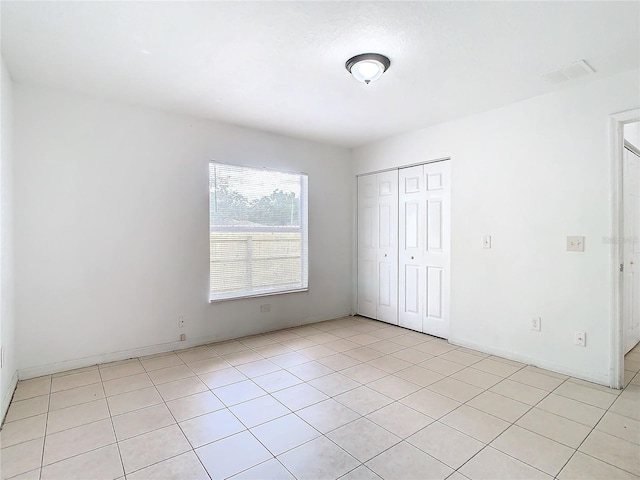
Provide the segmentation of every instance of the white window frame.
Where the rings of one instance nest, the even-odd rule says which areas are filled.
[[[209,287],[209,297],[210,303],[239,299],[304,292],[309,290],[309,266],[308,243],[308,177],[306,173],[270,168],[226,163],[212,160],[208,164],[225,165],[241,168],[291,174],[300,176],[300,227],[252,227],[234,226],[216,227],[211,224],[211,215],[209,215],[209,235],[214,231],[226,232],[301,232],[301,281],[300,286],[290,287],[280,287],[253,290],[248,290],[236,292],[226,292],[222,294],[215,295],[211,293],[211,283]],[[210,259],[210,273],[209,277],[211,280],[211,256]],[[211,201],[211,192],[209,192],[209,201]],[[211,246],[211,236],[209,245]]]

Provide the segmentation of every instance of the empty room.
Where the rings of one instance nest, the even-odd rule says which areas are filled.
[[[634,282],[640,259],[640,3],[636,1],[418,1],[1,1],[0,6],[1,75],[0,171],[0,480],[129,480],[586,479],[640,479],[640,281]]]

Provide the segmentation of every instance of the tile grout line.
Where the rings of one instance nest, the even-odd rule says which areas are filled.
[[[48,403],[45,421],[45,427],[43,439],[41,459],[40,466],[40,470],[38,476],[39,480],[42,476],[42,472],[44,468],[44,458],[45,448],[47,437],[48,422],[50,407],[52,391],[53,381],[53,376],[50,376],[49,393]]]
[[[457,400],[429,389],[428,386],[423,386],[425,387],[415,384],[413,384],[420,387],[420,389],[399,399],[392,399],[393,401],[392,402],[373,411],[368,413],[367,415],[361,415],[360,418],[355,419],[351,421],[346,424],[336,428],[326,433],[330,433],[336,430],[352,423],[363,418],[373,422],[376,425],[393,435],[400,439],[400,441],[395,443],[386,449],[376,455],[367,461],[367,462],[381,455],[388,450],[389,450],[395,446],[403,442],[406,442],[419,450],[435,460],[440,463],[447,466],[447,467],[452,469],[451,475],[457,471],[459,469],[455,469],[438,459],[434,457],[427,452],[414,445],[410,442],[408,442],[408,438],[418,433],[426,428],[427,428],[434,423],[441,423],[439,419],[434,419],[425,414],[424,413],[414,409],[410,406],[404,404],[404,403],[400,402],[400,400],[425,389],[429,390],[433,393],[435,393],[444,397],[452,400],[457,401]],[[387,406],[391,405],[394,403],[398,403],[419,413],[433,419],[434,421],[430,423],[430,424],[417,431],[405,438],[399,437],[384,427],[367,418],[371,414],[384,408]],[[463,403],[441,417],[439,418],[442,418],[450,413],[451,413],[459,408],[463,405],[466,405],[466,402],[463,402]],[[433,383],[437,383],[440,381],[450,377],[456,373],[458,372],[454,372]],[[484,389],[484,390],[467,401],[469,401],[488,390],[489,389]],[[482,449],[479,451],[482,451],[488,444],[486,443],[481,441],[484,445]],[[462,434],[469,437],[470,438],[474,438],[463,432],[459,432]],[[442,354],[433,357],[431,358],[435,358],[449,352],[443,352]],[[337,401],[347,408],[349,408],[348,406],[343,404],[339,400],[335,400]],[[380,378],[386,378],[389,376],[393,376],[396,374],[390,374],[385,377]],[[472,365],[467,365],[463,367],[466,368],[470,368],[471,366]],[[365,462],[361,462],[361,465],[366,467]],[[362,384],[359,386],[366,386],[369,384]],[[374,380],[370,382],[369,381],[370,384],[378,380]],[[521,367],[520,369],[515,372],[513,373],[515,373],[525,367]],[[414,364],[413,366],[418,366],[418,364]],[[452,428],[456,429],[454,427],[450,427],[448,428]],[[448,426],[445,424],[441,424],[446,426]],[[383,394],[381,395],[385,395],[380,392],[377,392]],[[408,383],[414,383],[412,382],[408,381],[410,382]],[[409,348],[413,348],[411,347],[406,347]],[[406,368],[410,368],[412,367],[408,367]],[[325,436],[328,434],[324,434]],[[460,430],[455,429],[458,431]],[[476,456],[478,452],[477,451]],[[454,350],[449,350],[452,351]],[[440,372],[435,372],[438,373]],[[358,388],[360,387],[355,387]],[[476,387],[479,388],[481,387]],[[487,412],[482,412],[485,413]]]
[[[579,450],[580,447],[584,444],[594,431],[598,431],[602,433],[607,433],[597,429],[597,427],[606,415],[615,402],[615,400],[605,411],[596,424],[592,427],[590,431],[573,453],[570,458],[563,467],[563,470],[569,462],[575,455]],[[596,460],[612,466],[623,471],[636,475],[636,474],[625,469],[620,466],[612,464],[602,459],[596,457],[584,451],[579,452]],[[624,439],[620,439],[622,440],[631,443]],[[622,394],[626,388],[621,391]],[[610,435],[618,438],[620,438],[614,435]],[[625,416],[625,418],[631,418],[626,416]],[[640,448],[640,446],[637,447]]]
[[[215,394],[212,389],[207,390],[213,394],[215,398],[219,400],[224,407],[221,409],[215,411],[227,410],[237,421],[245,427],[245,431],[251,434],[268,452],[272,454],[272,459],[273,458],[276,459],[276,456],[271,453],[271,451],[260,441],[240,418],[238,418],[236,414],[231,410],[231,406],[229,406],[216,395]],[[185,433],[180,424],[175,417],[172,411],[169,409],[170,412],[176,422],[177,425],[180,429],[182,433],[185,437],[195,455],[207,474],[211,479],[211,476],[202,462],[202,461],[195,451],[195,448]],[[197,448],[205,447],[205,446],[230,437],[238,434],[243,432],[236,432],[203,445]],[[254,382],[251,377],[247,377],[247,380],[251,381],[255,385],[267,394],[263,396],[271,396],[270,392],[267,392]],[[264,359],[267,359],[259,354],[259,353],[254,351],[251,347],[246,347],[250,350],[259,355]],[[251,401],[256,399],[250,399],[243,402],[241,402],[235,405],[240,405],[247,402]],[[190,368],[188,364],[184,363],[194,374],[198,378],[199,378],[197,374]],[[237,370],[237,365],[230,365],[231,367]],[[254,465],[242,471],[245,471],[258,465]],[[203,416],[213,412],[209,412],[198,416]],[[276,402],[281,403],[274,397],[273,397]],[[237,472],[233,475],[236,475],[243,472]],[[260,463],[260,464],[270,460],[270,459]],[[287,469],[286,468],[283,464],[283,468]],[[199,418],[197,416],[192,418]],[[180,398],[186,398],[185,396]],[[165,400],[165,406],[167,406]],[[219,357],[224,359],[222,356]],[[252,362],[247,362],[250,363]],[[238,383],[240,382],[235,382]],[[262,397],[257,397],[260,398]],[[277,417],[280,418],[282,417]],[[190,420],[192,419],[187,419]]]
[[[512,422],[510,422],[510,425],[501,432],[489,442],[486,443],[484,442],[481,443],[485,443],[484,447],[482,448],[475,454],[460,466],[456,471],[462,474],[463,473],[458,471],[462,468],[480,453],[488,447],[490,447],[505,455],[506,455],[530,467],[542,472],[546,475],[550,475],[534,466],[529,464],[521,459],[514,457],[511,455],[496,448],[491,446],[491,443],[494,441],[510,428],[515,425],[520,427],[521,428],[525,428],[515,424],[517,422],[521,419],[527,414],[531,411],[540,403],[552,393],[553,392],[548,392],[548,394],[537,402],[537,403],[533,405],[530,405],[526,404],[530,407],[525,412]],[[524,367],[523,367],[517,371],[514,374],[522,370],[522,368],[526,368]],[[535,432],[530,432],[538,435],[540,435]],[[454,429],[456,428],[454,427],[450,427]],[[559,388],[560,384],[559,386],[555,388]],[[484,391],[489,391],[488,389]],[[524,429],[528,431],[530,430],[526,429]],[[511,397],[507,397],[505,398],[509,398]],[[500,417],[496,417],[494,418],[498,418]],[[463,433],[465,432],[461,432],[459,433]],[[510,399],[513,400],[515,399]],[[524,402],[519,402],[522,403]],[[551,440],[553,439],[548,439]],[[555,442],[558,443],[560,442]]]
[[[180,430],[181,433],[189,445],[193,453],[202,467],[204,471],[209,477],[211,480],[211,476],[202,461],[200,457],[195,450],[193,445],[185,433],[182,427],[175,416],[173,412],[169,407],[166,400],[164,398],[161,393],[157,392],[164,402],[163,404],[170,414],[176,423],[175,424]],[[148,465],[136,471],[144,469],[170,459],[182,455],[188,452],[184,452],[172,457],[164,459],[151,465]],[[211,392],[214,396],[217,400],[217,397]],[[187,398],[185,397],[178,397],[181,398]],[[125,475],[127,474],[125,471]]]
[[[328,438],[328,433],[330,433],[338,429],[355,422],[356,421],[367,417],[364,415],[359,414],[359,412],[354,412],[359,415],[359,417],[345,424],[335,428],[326,433],[321,432],[311,425],[303,418],[298,415],[297,412],[304,409],[318,404],[329,399],[336,401],[342,405],[346,408],[352,411],[349,407],[343,404],[334,398],[334,397],[343,394],[341,393],[346,393],[360,387],[365,386],[365,384],[360,384],[359,386],[355,387],[354,388],[333,396],[326,396],[329,398],[311,404],[301,408],[295,411],[292,411],[289,409],[292,413],[294,415],[299,419],[303,421],[317,432],[319,433],[319,436],[315,437],[315,438],[294,447],[284,452],[283,452],[277,456],[273,457],[280,462],[281,465],[295,477],[292,472],[287,469],[282,462],[279,461],[278,457],[278,456],[286,453],[302,446],[315,440],[319,438],[323,438],[323,437],[331,442],[343,451],[352,458],[354,458],[359,464],[341,476],[342,477],[346,475],[352,471],[360,467],[360,466],[364,466],[364,462],[362,462],[356,458],[339,445],[334,442],[329,436]],[[318,377],[314,378],[315,379],[305,380],[298,377],[303,383],[303,384],[307,384],[309,387],[314,388],[309,382],[325,376],[331,375],[333,373],[337,373],[339,372],[334,370],[332,373]],[[284,370],[288,371],[288,367],[280,367]],[[254,439],[255,437],[262,445],[262,442],[254,435]],[[360,363],[358,364],[365,364],[366,362],[359,361]],[[277,401],[279,400],[278,399],[274,397],[273,398]],[[254,434],[250,429],[249,428],[250,433]],[[360,347],[356,347],[353,349],[359,348],[363,347],[362,346]],[[344,353],[342,352],[336,352],[336,354],[340,353]],[[269,451],[270,451],[266,446],[265,447]],[[294,365],[290,367],[297,366],[295,365]],[[381,378],[387,378],[385,377],[387,376],[383,377]],[[312,361],[316,361],[314,360],[309,360]],[[306,362],[304,363],[308,363],[310,362]],[[346,368],[350,368],[352,367],[348,367]],[[295,374],[292,375],[296,376]],[[387,375],[388,376],[392,374]],[[271,393],[268,394],[271,395]],[[249,469],[244,470],[245,471]],[[326,347],[329,348],[331,347]],[[358,359],[353,359],[356,360]],[[347,369],[342,369],[345,370]],[[355,382],[358,383],[360,382]],[[292,387],[287,387],[290,388]],[[380,407],[383,408],[385,407]],[[249,467],[252,468],[254,467]]]
[[[539,435],[544,438],[569,448],[573,450],[573,452],[568,459],[563,465],[560,469],[557,474],[552,477],[556,478],[566,466],[579,450],[580,446],[584,443],[594,430],[596,430],[596,427],[604,417],[611,407],[615,401],[606,409],[601,409],[605,411],[604,412],[598,421],[593,427],[589,427],[590,429],[589,433],[585,437],[576,448],[567,445],[562,443],[557,440],[550,438],[545,435],[539,434],[519,425],[516,425],[516,422],[520,420],[524,416],[539,405],[544,399],[548,397],[552,394],[559,388],[566,383],[575,383],[570,381],[572,377],[568,377],[559,385],[555,389],[551,391],[537,403],[529,408],[529,410],[522,415],[515,421],[513,422],[511,426],[515,425],[528,431],[534,434]],[[530,467],[535,468],[541,471],[543,471],[527,463],[526,462],[498,449],[495,449],[502,453],[530,466]],[[603,462],[613,466],[619,468],[618,466],[610,464],[605,461],[592,456],[586,453],[581,451],[581,453]],[[586,427],[588,426],[574,420],[558,415],[560,417],[574,422]],[[577,401],[586,405],[594,407],[593,405],[573,399],[569,397],[564,397],[562,398],[567,398],[571,400]],[[485,445],[487,446],[491,446],[490,443],[492,443],[495,439],[491,442]],[[555,413],[551,412],[546,412],[550,414],[555,415]],[[584,386],[587,388],[591,388],[592,387]],[[547,410],[541,409],[545,412]],[[555,394],[561,396],[561,394]],[[624,471],[628,470],[620,469]],[[516,373],[518,372],[514,372],[514,374]],[[623,389],[621,392],[625,390]],[[617,395],[619,396],[621,393]],[[485,449],[483,448],[481,451]],[[491,447],[494,448],[496,447]],[[545,473],[547,472],[542,472]],[[633,472],[628,472],[631,473]]]
[[[101,385],[104,395],[104,400],[107,406],[107,412],[108,412],[112,430],[117,450],[118,450],[118,455],[122,469],[123,476],[126,478],[126,472],[118,438],[115,428],[115,425],[113,421],[113,415],[111,414],[111,410],[104,386],[104,383],[102,379],[102,373],[99,368],[98,372],[101,379]]]
[[[193,446],[184,433],[179,423],[171,410],[168,406],[166,401],[157,389],[157,384],[149,377],[150,380],[154,389],[158,395],[162,400],[162,402],[154,405],[143,407],[126,412],[120,415],[122,415],[159,405],[164,405],[167,410],[174,420],[176,425],[180,430],[185,439],[189,445],[191,449],[190,451],[194,452],[198,461],[202,464]],[[145,466],[131,472],[128,472],[127,473],[123,463],[123,471],[125,476],[139,471],[152,466],[177,457],[188,452],[183,452]],[[142,436],[143,435],[161,430],[163,428],[167,428],[167,426],[164,426],[147,431],[122,440],[123,441]],[[173,351],[164,355],[155,355],[151,358],[160,358],[166,356],[175,355],[186,365],[182,359]],[[153,371],[162,370],[163,368],[158,369],[151,370],[147,370],[140,360],[142,367],[147,375],[149,375],[149,371]],[[116,435],[116,441],[118,445],[119,453],[120,451],[120,445],[121,441],[117,439]],[[134,391],[138,391],[147,388],[152,388],[150,387],[143,387]],[[172,368],[174,366],[181,366],[179,365],[174,365],[165,367],[164,368]],[[202,465],[204,470],[208,474],[206,468]],[[173,380],[174,381],[181,380],[179,379]],[[126,392],[122,394],[128,393],[132,393],[130,392]],[[119,377],[121,378],[127,378],[126,377]],[[170,381],[165,383],[171,383]],[[181,398],[186,398],[184,397],[178,397]],[[194,374],[196,377],[198,376]],[[122,462],[122,455],[121,460]]]

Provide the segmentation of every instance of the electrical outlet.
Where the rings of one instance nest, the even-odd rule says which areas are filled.
[[[531,330],[536,331],[541,331],[541,317],[533,317],[531,320]]]
[[[267,313],[271,312],[271,304],[262,304],[260,307],[261,314],[262,313]]]
[[[586,332],[575,332],[575,343],[577,346],[586,347]]]
[[[181,334],[180,337],[180,341],[186,341],[186,334]]]
[[[185,328],[186,324],[185,316],[184,314],[180,314],[178,320],[179,329],[180,328]]]

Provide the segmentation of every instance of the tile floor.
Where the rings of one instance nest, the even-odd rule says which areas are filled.
[[[443,340],[355,316],[161,355],[97,366],[19,382],[1,434],[1,479],[10,479],[221,479],[449,479],[639,478],[640,462],[640,346],[626,357],[627,388],[621,392],[449,344]]]

